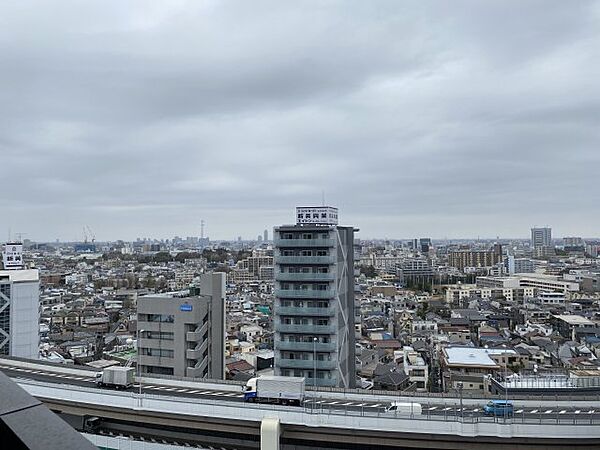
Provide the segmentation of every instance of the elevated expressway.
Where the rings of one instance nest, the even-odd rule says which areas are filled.
[[[0,359],[0,369],[26,390],[79,429],[92,419],[104,429],[139,436],[163,438],[191,444],[202,442],[226,448],[247,449],[263,448],[302,449],[361,449],[374,448],[485,449],[600,448],[600,405],[597,401],[571,402],[515,402],[516,413],[512,419],[496,419],[481,415],[480,407],[486,400],[464,401],[461,409],[456,399],[422,400],[423,415],[397,416],[383,412],[383,405],[396,397],[350,394],[315,393],[302,407],[286,407],[274,405],[258,405],[241,403],[240,387],[236,385],[156,379],[142,379],[142,395],[138,385],[132,391],[116,391],[96,388],[93,383],[93,371],[46,364]]]

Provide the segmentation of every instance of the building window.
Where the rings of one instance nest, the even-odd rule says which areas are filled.
[[[174,323],[174,315],[153,314],[148,314],[147,317],[147,321],[150,322]]]
[[[164,349],[145,348],[141,348],[141,354],[146,356],[159,357],[170,358],[174,358],[174,350]]]
[[[167,340],[171,341],[174,340],[174,333],[170,332],[169,332],[147,331],[142,333],[142,338],[153,339]]]

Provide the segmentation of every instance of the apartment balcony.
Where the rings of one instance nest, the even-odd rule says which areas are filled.
[[[199,362],[192,367],[188,367],[186,368],[186,372],[188,377],[193,377],[197,378],[202,377],[205,370],[208,364],[208,356],[207,356],[200,362]]]
[[[308,342],[299,342],[279,341],[275,343],[275,349],[282,351],[310,351],[312,352],[316,350],[318,352],[336,352],[336,343],[316,343]]]
[[[301,324],[289,324],[275,323],[275,329],[277,332],[288,333],[313,334],[333,334],[337,331],[335,325],[323,325]]]
[[[289,256],[275,255],[274,260],[275,264],[335,264],[336,262],[336,257],[332,255],[324,256]]]
[[[307,359],[308,360],[298,359],[286,359],[282,358],[276,360],[276,365],[281,368],[308,369],[313,369],[316,367],[317,370],[332,370],[336,368],[336,361],[327,361]]]
[[[203,350],[202,352],[199,348],[197,349],[187,349],[186,352],[186,358],[189,359],[197,360],[201,358],[203,353]]]
[[[276,314],[283,316],[287,315],[294,316],[321,316],[330,317],[334,316],[336,312],[336,308],[332,307],[325,308],[307,307],[276,307],[275,310]]]
[[[189,342],[200,342],[208,329],[208,322],[205,323],[205,324],[200,327],[197,327],[195,331],[191,332],[186,332],[186,341]]]
[[[322,290],[306,290],[290,289],[286,290],[282,289],[275,289],[274,293],[276,297],[281,298],[292,298],[327,299],[332,298],[336,296],[336,291],[332,289]]]
[[[200,342],[202,339],[203,333],[202,333],[198,331],[193,331],[195,332],[186,332],[186,341],[189,342]]]
[[[331,238],[305,239],[284,239],[278,238],[274,240],[275,246],[280,247],[290,247],[301,248],[312,247],[335,247],[335,239]]]
[[[275,272],[275,281],[280,281],[334,281],[336,277],[334,273],[301,273],[279,272]]]

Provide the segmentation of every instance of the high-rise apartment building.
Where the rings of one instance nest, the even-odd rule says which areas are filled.
[[[39,354],[39,273],[37,269],[24,269],[22,258],[22,243],[8,243],[3,252],[3,270],[0,270],[0,355],[5,355],[33,359],[37,359]]]
[[[531,246],[535,249],[546,247],[550,247],[552,244],[551,228],[546,227],[542,228],[531,228]]]
[[[177,293],[144,296],[138,298],[138,367],[141,374],[158,374],[197,378],[224,379],[225,373],[225,273],[210,273],[202,275],[200,285],[194,295]]]
[[[429,253],[430,249],[432,245],[431,240],[431,238],[420,238],[419,242],[420,244],[420,251],[423,253]]]
[[[300,207],[296,209],[296,224],[279,226],[274,229],[275,257],[275,298],[274,311],[275,375],[306,377],[308,385],[355,388],[355,336],[354,323],[355,317],[353,260],[354,228],[338,226],[338,208],[324,207]]]

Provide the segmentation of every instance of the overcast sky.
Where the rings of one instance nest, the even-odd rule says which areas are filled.
[[[532,225],[550,225],[556,237],[567,235],[600,236],[600,1],[563,1],[279,1],[22,1],[0,3],[0,228],[34,240],[83,239],[82,227],[89,224],[99,240],[200,235],[200,219],[206,220],[206,232],[212,239],[253,238],[267,228],[294,221],[294,205],[320,204],[323,190],[328,204],[339,207],[341,223],[362,229],[357,237],[527,237]]]

